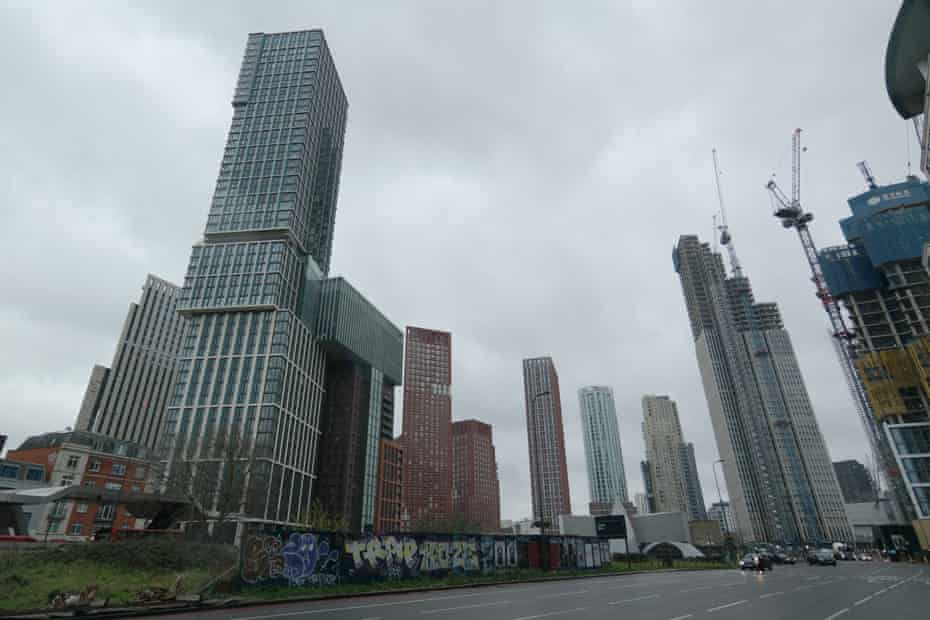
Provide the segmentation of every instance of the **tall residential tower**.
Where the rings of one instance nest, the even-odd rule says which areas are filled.
[[[452,441],[451,386],[451,333],[414,327],[406,327],[403,387],[403,430],[401,438],[404,454],[403,477],[403,509],[407,512],[408,526],[415,530],[432,522],[447,519],[452,515],[453,448]]]
[[[606,386],[588,386],[578,390],[591,505],[611,506],[629,501],[616,412],[612,389]]]
[[[533,515],[535,521],[541,521],[548,524],[543,531],[551,531],[558,526],[560,515],[572,513],[565,452],[564,433],[558,377],[553,361],[550,357],[523,359],[523,371],[529,450]]]
[[[241,514],[270,522],[294,522],[308,510],[315,491],[317,451],[324,386],[325,351],[315,338],[319,283],[329,267],[348,101],[321,30],[270,34],[250,33],[232,101],[233,117],[202,241],[194,245],[178,306],[189,322],[181,347],[177,381],[166,413],[165,434],[172,460],[196,461],[196,467],[215,468],[210,444],[230,435],[240,437],[252,448],[255,462],[249,473],[250,489],[244,494]]]
[[[744,540],[789,543],[852,540],[852,533],[827,449],[815,418],[788,332],[784,329],[776,303],[756,303],[748,277],[727,277],[721,255],[692,235],[681,236],[673,253],[673,264],[681,282],[710,414],[738,532]]]

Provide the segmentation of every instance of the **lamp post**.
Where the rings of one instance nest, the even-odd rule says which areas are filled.
[[[730,533],[726,510],[723,504],[722,497],[716,471],[716,466],[718,463],[723,464],[726,459],[717,459],[713,464],[712,469],[714,477],[716,489],[718,493],[718,504],[723,520],[724,538],[725,542]],[[727,550],[726,559],[729,559],[728,545],[724,545]]]

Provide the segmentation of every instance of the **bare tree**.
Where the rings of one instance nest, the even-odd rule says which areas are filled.
[[[152,465],[153,484],[159,492],[184,499],[189,503],[188,517],[192,522],[196,522],[204,533],[226,522],[245,509],[251,491],[259,491],[263,488],[261,470],[256,464],[255,452],[252,444],[235,429],[206,437],[198,441],[179,435],[160,451],[160,456]]]

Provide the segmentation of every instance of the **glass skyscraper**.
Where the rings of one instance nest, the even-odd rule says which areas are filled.
[[[588,386],[579,389],[578,391],[591,504],[613,504],[628,502],[627,487],[616,412],[612,389],[606,386]]]
[[[216,467],[210,445],[215,438],[235,432],[253,447],[255,460],[242,512],[249,517],[274,522],[292,522],[309,508],[316,475],[315,468],[326,354],[314,337],[319,280],[328,273],[348,103],[321,30],[273,34],[250,33],[232,103],[232,121],[202,241],[194,246],[177,308],[189,321],[181,347],[177,381],[166,413],[165,438],[170,457],[202,462],[204,467]]]
[[[791,340],[775,303],[756,303],[748,277],[726,275],[721,256],[693,235],[682,235],[673,253],[673,264],[681,282],[710,414],[738,532],[745,541],[790,543],[853,540],[836,477],[805,386]]]

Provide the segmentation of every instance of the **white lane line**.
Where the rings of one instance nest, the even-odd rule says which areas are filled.
[[[815,587],[811,585],[806,585],[808,586],[800,586],[793,589],[796,591],[797,591],[809,589],[813,587]]]
[[[838,617],[848,612],[850,608],[845,608],[825,618],[825,620],[833,620]]]
[[[381,617],[368,617],[370,618],[365,618],[361,620],[381,620]]]
[[[785,593],[783,591],[779,591],[777,592],[769,593],[761,595],[760,594],[760,599],[768,598],[774,596],[779,595]]]
[[[589,608],[585,607],[580,607],[582,608],[577,608],[535,615],[521,617],[513,620],[530,620],[557,615],[565,614],[582,611],[585,611]]]
[[[746,603],[747,599],[734,602],[730,603],[707,609],[706,612],[715,612],[715,611],[735,606]]]
[[[609,602],[608,605],[616,605],[631,602],[650,599],[659,598],[659,595],[655,594],[656,595],[651,595],[621,600],[619,601]]]
[[[699,587],[682,590],[679,592],[683,593],[699,591],[711,589],[712,589],[718,586],[701,586],[703,587]]]
[[[459,610],[487,607],[512,603],[512,601],[506,600],[502,601],[499,601],[454,607],[421,611],[421,615],[426,615]]]
[[[577,591],[573,591],[543,595],[538,596],[535,598],[549,598],[587,593],[590,591],[588,590],[579,590]]]
[[[680,616],[670,619],[673,620],[684,620],[684,619],[692,617],[692,614],[687,614]]]
[[[863,604],[867,602],[873,598],[874,597],[870,595],[854,603],[854,607]]]
[[[399,601],[348,606],[327,608],[323,609],[302,610],[261,615],[236,617],[231,620],[264,620],[270,618],[286,617],[298,615],[306,615],[328,613],[393,606],[414,604],[437,601],[486,595],[485,593],[470,594],[414,599]]]

